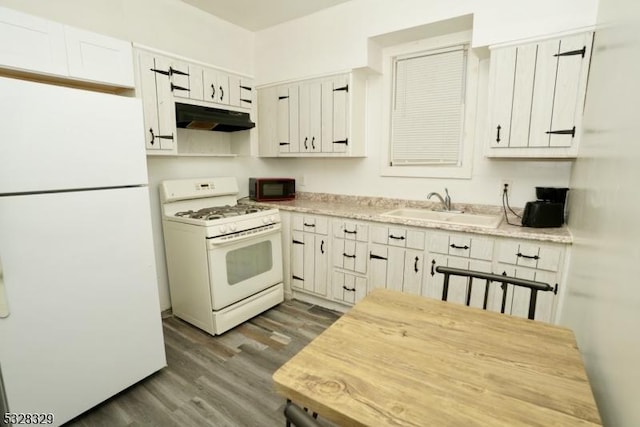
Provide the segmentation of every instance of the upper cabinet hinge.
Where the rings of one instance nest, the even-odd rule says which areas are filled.
[[[582,58],[584,58],[586,53],[586,46],[583,46],[583,48],[578,50],[567,51],[565,52],[554,54],[555,57],[568,56],[581,55]]]

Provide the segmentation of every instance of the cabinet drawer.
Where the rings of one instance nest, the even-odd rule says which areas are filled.
[[[430,236],[429,241],[429,251],[442,254],[485,260],[492,260],[493,254],[494,240],[489,238],[479,237],[472,237],[468,235],[459,235],[435,234]]]
[[[368,241],[368,226],[357,222],[343,221],[335,221],[333,225],[334,225],[334,237],[341,238],[349,240],[355,240],[364,242]]]
[[[375,226],[371,228],[371,236],[372,242],[381,244],[423,250],[425,247],[425,233],[421,231],[394,227],[379,227]]]
[[[332,277],[333,295],[335,299],[339,301],[353,304],[363,299],[367,292],[367,280],[363,277],[338,271],[334,271]]]
[[[562,250],[556,246],[527,243],[523,243],[516,241],[504,241],[500,243],[498,262],[520,266],[551,271],[557,271],[560,265]]]
[[[328,222],[327,218],[317,216],[297,215],[292,216],[292,226],[293,230],[299,231],[303,231],[312,232],[317,234],[328,235]]]
[[[363,242],[359,242],[351,240],[341,239],[336,238],[333,242],[332,253],[333,251],[334,266],[340,268],[361,273],[366,273],[367,265],[367,244]]]

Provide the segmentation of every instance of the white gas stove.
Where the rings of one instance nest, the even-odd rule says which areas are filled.
[[[165,181],[159,186],[163,211],[163,228],[173,314],[215,335],[220,334],[246,320],[283,301],[281,224],[278,210],[259,206],[237,204],[238,189],[236,179],[232,177],[208,178]]]

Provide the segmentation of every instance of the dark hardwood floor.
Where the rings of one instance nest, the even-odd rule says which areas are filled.
[[[168,366],[66,424],[73,427],[164,426],[234,426],[285,426],[283,411],[285,399],[274,392],[271,376],[279,367],[337,319],[340,314],[320,307],[294,300],[287,301],[220,336],[212,336],[173,316],[163,318],[163,326]]]

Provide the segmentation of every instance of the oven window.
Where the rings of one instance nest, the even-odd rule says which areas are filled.
[[[269,271],[272,269],[273,263],[272,245],[271,241],[267,240],[252,245],[239,248],[231,251],[226,254],[226,261],[228,284],[231,285],[242,282],[250,278]]]

